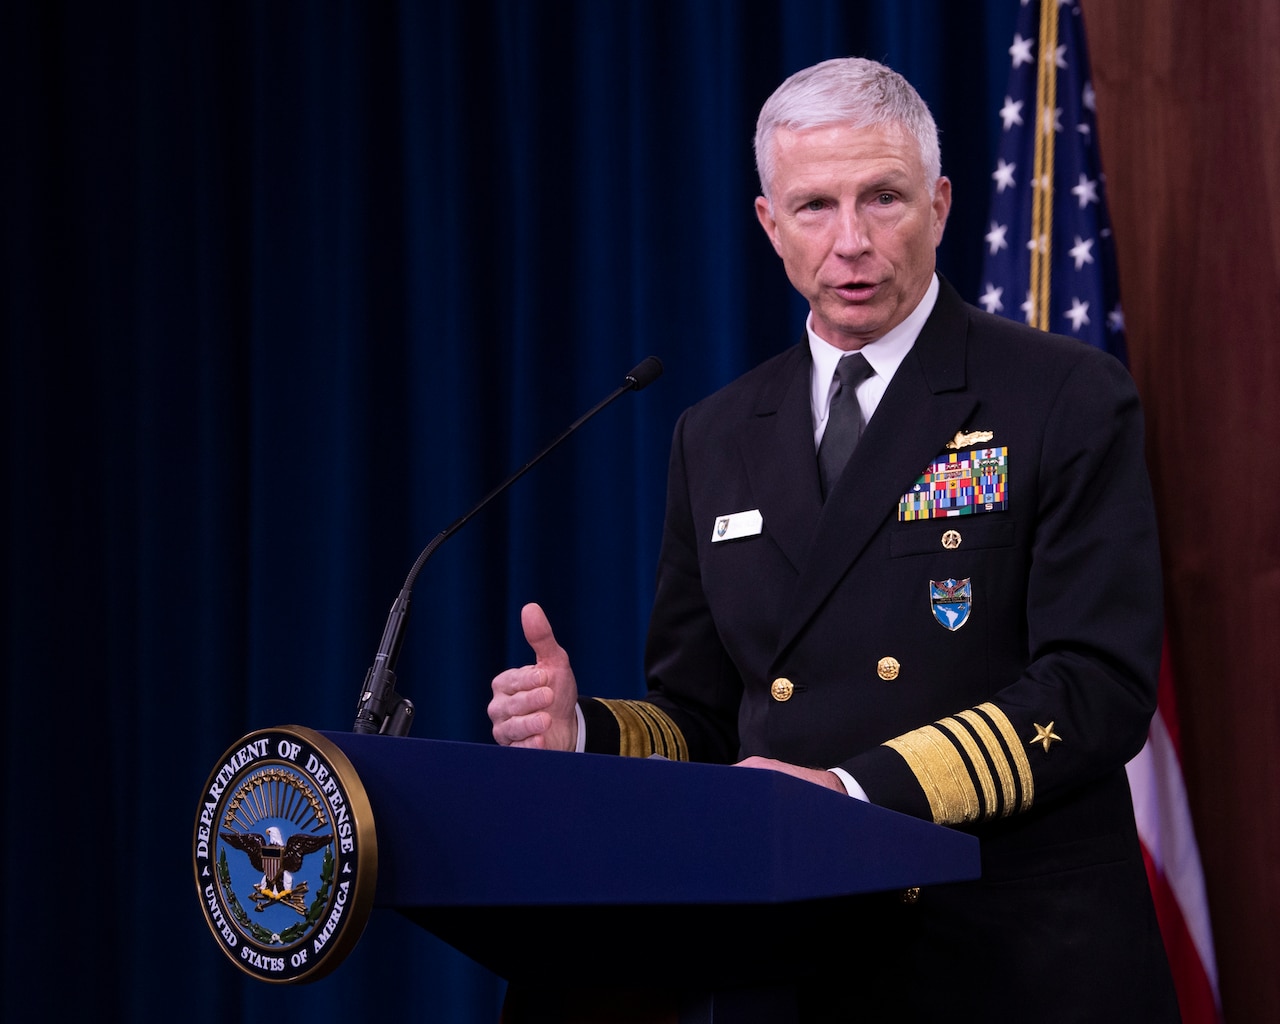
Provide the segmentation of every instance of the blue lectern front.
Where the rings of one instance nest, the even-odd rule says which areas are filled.
[[[375,904],[399,911],[511,983],[506,1021],[620,1020],[729,1021],[795,1019],[788,991],[807,971],[809,943],[774,942],[770,936],[818,936],[837,922],[846,931],[869,900],[896,899],[915,887],[973,879],[981,874],[976,838],[855,800],[781,774],[718,766],[526,750],[419,739],[324,733],[348,758],[365,788],[376,825],[378,858]]]

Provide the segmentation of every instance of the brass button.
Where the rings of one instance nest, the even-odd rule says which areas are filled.
[[[961,534],[957,531],[953,529],[948,529],[942,536],[942,546],[946,549],[953,550],[959,547],[962,541]]]
[[[779,702],[785,702],[789,700],[794,692],[794,684],[788,679],[784,677],[779,677],[772,682],[771,689],[771,694],[774,699]]]
[[[897,659],[890,656],[882,658],[878,663],[877,668],[878,675],[881,679],[887,681],[892,681],[898,677],[900,672],[900,664]]]
[[[921,891],[919,887],[911,887],[901,891],[901,902],[908,905],[915,904],[919,899]]]

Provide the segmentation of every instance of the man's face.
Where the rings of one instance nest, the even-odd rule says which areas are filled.
[[[950,182],[941,177],[931,199],[916,139],[895,125],[866,128],[828,126],[796,131],[780,129],[773,140],[777,158],[771,188],[773,203],[760,196],[756,201],[757,216],[784,263],[790,282],[811,304],[814,331],[830,344],[852,351],[878,338],[903,321],[927,291],[935,265],[935,250],[941,239],[950,204]]]

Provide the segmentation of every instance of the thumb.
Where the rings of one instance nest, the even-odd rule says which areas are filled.
[[[550,624],[543,609],[537,603],[531,603],[524,606],[521,611],[521,623],[526,640],[534,652],[537,664],[567,665],[568,658],[566,653],[556,640]]]

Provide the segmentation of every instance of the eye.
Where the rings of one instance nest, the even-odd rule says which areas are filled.
[[[818,212],[822,210],[826,207],[825,201],[818,199],[812,199],[804,204],[804,210],[811,212]]]
[[[894,194],[885,192],[886,193],[881,193],[876,196],[875,203],[880,206],[888,206],[896,202],[896,197]]]

